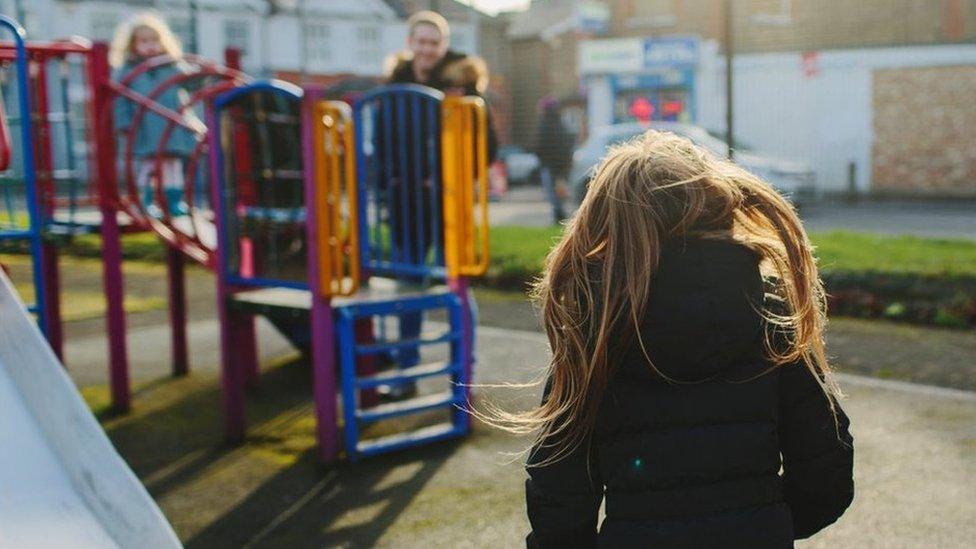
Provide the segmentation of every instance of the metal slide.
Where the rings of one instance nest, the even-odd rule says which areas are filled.
[[[148,493],[115,449],[77,391],[4,274],[0,271],[0,548],[73,547],[95,548],[110,547],[170,548],[181,546],[178,538]]]

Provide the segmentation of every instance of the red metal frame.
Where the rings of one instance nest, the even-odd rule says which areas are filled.
[[[114,98],[106,84],[112,78],[108,58],[108,46],[103,43],[93,45],[93,57],[90,67],[90,81],[93,87],[94,123],[98,150],[96,166],[99,184],[99,204],[102,218],[103,284],[107,302],[106,316],[109,352],[109,372],[112,408],[120,413],[131,409],[131,399],[125,331],[125,313],[123,305],[123,288],[121,236],[118,220],[118,198],[116,178],[114,130],[111,117],[104,114],[111,111]]]
[[[40,209],[43,217],[52,218],[57,208],[69,205],[67,201],[58,199],[54,173],[55,165],[51,134],[50,107],[48,93],[48,65],[51,60],[66,64],[68,55],[78,56],[89,68],[92,50],[90,44],[80,41],[59,41],[26,44],[28,62],[28,86],[32,108],[31,113],[20,113],[21,116],[30,116],[34,133],[32,137],[35,161],[35,180],[37,185]],[[44,330],[53,351],[63,362],[63,330],[60,301],[60,277],[56,244],[45,240],[40,246],[40,257],[36,258],[42,265],[43,290],[45,294]],[[0,41],[0,62],[9,63],[16,59],[16,45],[9,41]],[[88,179],[87,196],[79,197],[75,204],[94,204],[97,199],[92,178]],[[88,81],[87,89],[91,92],[92,88]],[[89,115],[85,121],[94,121]],[[6,130],[6,119],[2,123]],[[87,124],[85,130],[92,130]]]
[[[163,135],[158,144],[155,171],[161,174],[162,154],[169,137],[177,125],[202,136],[204,127],[188,123],[183,114],[195,105],[246,81],[248,77],[236,69],[219,66],[190,55],[179,61],[163,54],[148,60],[135,67],[118,82],[109,81],[104,83],[116,96],[115,101],[120,96],[134,102],[137,106],[125,135],[125,148],[123,152],[125,185],[126,194],[118,197],[118,204],[139,226],[157,233],[165,242],[208,268],[212,268],[213,257],[212,250],[201,241],[197,216],[190,215],[192,234],[188,234],[173,225],[163,187],[162,177],[155,177],[154,194],[161,207],[162,219],[157,219],[146,212],[135,181],[134,157],[132,153],[138,128],[147,111],[151,111],[167,120]],[[159,104],[154,100],[171,87],[183,85],[191,80],[216,76],[221,80],[197,90],[176,112]],[[166,79],[146,95],[138,94],[127,87],[137,76],[151,69],[174,63],[186,65],[189,69]],[[193,195],[195,171],[188,162],[184,184],[185,196]],[[201,138],[201,143],[191,154],[192,166],[195,168],[204,146]],[[101,116],[111,116],[111,112],[103,112]]]
[[[235,86],[247,81],[248,77],[232,66],[234,56],[228,56],[229,66],[223,67],[195,56],[186,56],[179,60],[166,56],[154,57],[136,66],[117,82],[113,81],[108,66],[106,44],[96,44],[90,77],[91,85],[97,91],[94,103],[98,150],[96,163],[98,167],[100,204],[103,221],[103,252],[105,259],[104,285],[108,302],[109,346],[113,408],[126,411],[131,405],[125,331],[125,315],[123,305],[120,232],[152,230],[167,244],[167,276],[173,357],[173,376],[185,375],[189,370],[189,361],[186,328],[187,319],[185,299],[185,260],[190,258],[209,268],[213,268],[213,252],[202,240],[194,194],[197,168],[208,147],[205,135],[205,126],[189,123],[184,116],[188,110]],[[177,126],[188,129],[200,138],[186,162],[184,182],[184,197],[190,210],[190,233],[176,227],[170,212],[161,175],[166,143]],[[147,213],[136,185],[133,152],[136,134],[142,120],[150,110],[167,121],[156,149],[155,168],[157,175],[153,184],[154,201],[161,206],[162,214],[159,219]],[[129,128],[125,130],[122,153],[124,182],[120,187],[116,151],[116,132],[112,118],[114,101],[131,100],[136,106]],[[185,66],[186,70],[167,78],[146,95],[135,93],[127,86],[138,76],[151,69],[175,63]],[[203,86],[175,111],[156,102],[156,98],[174,86],[183,86],[192,80],[209,78],[217,81]],[[250,319],[234,325],[234,330],[243,347],[254,348],[254,322]],[[120,211],[132,220],[126,229],[120,228],[117,221]],[[256,372],[257,362],[254,356],[252,369]],[[249,372],[252,383],[257,376]]]

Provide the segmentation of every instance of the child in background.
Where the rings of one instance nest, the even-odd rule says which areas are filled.
[[[538,434],[527,463],[526,498],[531,527],[529,547],[782,548],[835,522],[853,500],[853,442],[824,350],[825,299],[809,240],[793,207],[763,180],[673,134],[651,131],[632,141],[612,148],[591,181],[584,202],[547,259],[544,275],[535,288],[553,355],[541,406],[516,415],[492,408],[482,417],[513,432]],[[606,517],[598,531],[598,512],[605,497]]]
[[[161,173],[157,173],[156,160],[159,143],[168,121],[159,114],[146,110],[139,122],[132,151],[136,164],[136,183],[145,207],[151,215],[160,216],[160,209],[155,203],[154,179],[161,177],[171,216],[187,214],[184,198],[184,161],[192,152],[197,142],[193,134],[184,127],[178,125],[173,128],[163,149]],[[166,55],[174,59],[144,72],[126,84],[137,93],[147,97],[158,86],[181,72],[179,60],[182,56],[181,45],[164,21],[153,13],[142,13],[131,18],[116,30],[110,53],[110,61],[115,70],[112,78],[117,82],[123,80],[132,69],[150,58]],[[129,99],[119,97],[114,100],[115,129],[126,135],[137,106]],[[179,86],[168,86],[154,101],[170,110],[178,111],[187,99],[187,93]],[[185,112],[184,117],[189,119],[194,116],[192,112]]]

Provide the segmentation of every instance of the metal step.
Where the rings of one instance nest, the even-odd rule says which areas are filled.
[[[449,423],[441,423],[415,430],[362,441],[357,446],[356,452],[361,456],[368,456],[409,447],[414,445],[448,439],[466,434],[467,430]]]
[[[429,410],[463,404],[463,397],[455,396],[451,390],[406,400],[383,404],[374,407],[367,410],[356,410],[356,419],[363,422],[372,422],[400,416],[413,414]]]
[[[364,389],[376,387],[380,385],[394,385],[408,381],[440,375],[445,375],[460,372],[460,366],[449,362],[438,362],[436,363],[424,364],[402,369],[395,369],[379,373],[369,376],[357,378],[356,383],[357,388]]]
[[[460,340],[461,334],[459,331],[451,331],[433,339],[418,338],[384,342],[365,345],[356,345],[355,352],[357,356],[376,354],[390,350],[394,350],[437,344],[446,343]]]

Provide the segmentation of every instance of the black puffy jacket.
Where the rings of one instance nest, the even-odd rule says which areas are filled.
[[[792,547],[793,540],[808,537],[835,521],[853,500],[853,443],[846,414],[836,405],[836,423],[827,398],[813,375],[801,362],[773,368],[763,356],[764,322],[755,308],[763,302],[764,286],[754,254],[742,246],[714,241],[692,240],[665,248],[651,287],[651,296],[640,333],[655,367],[673,381],[666,380],[650,368],[635,342],[624,354],[603,398],[594,435],[588,442],[561,461],[535,468],[552,450],[537,447],[530,456],[526,486],[527,505],[532,531],[527,540],[529,547],[607,547],[696,548],[719,547]],[[604,497],[606,516],[597,534],[598,509]]]

